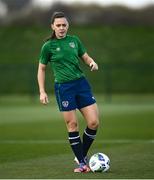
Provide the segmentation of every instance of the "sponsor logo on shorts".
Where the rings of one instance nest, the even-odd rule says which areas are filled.
[[[95,100],[95,97],[93,95],[92,98],[93,99]]]
[[[68,101],[62,101],[62,106],[64,107],[68,107],[69,103]]]

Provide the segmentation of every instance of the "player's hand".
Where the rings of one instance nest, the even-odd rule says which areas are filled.
[[[45,105],[49,103],[48,97],[46,93],[44,92],[42,93],[40,93],[40,102]]]
[[[98,70],[98,65],[93,61],[88,65],[91,67],[91,71]]]

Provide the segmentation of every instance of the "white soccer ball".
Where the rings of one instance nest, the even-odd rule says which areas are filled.
[[[91,171],[96,172],[105,172],[109,170],[110,166],[110,160],[108,156],[103,153],[97,153],[93,155],[92,155],[89,161],[89,166],[91,170]]]

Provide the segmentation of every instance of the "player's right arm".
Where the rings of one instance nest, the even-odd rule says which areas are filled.
[[[46,65],[41,63],[39,63],[38,70],[38,74],[37,75],[39,88],[40,96],[40,102],[45,105],[49,102],[48,99],[47,92],[46,94],[45,87],[45,79]]]

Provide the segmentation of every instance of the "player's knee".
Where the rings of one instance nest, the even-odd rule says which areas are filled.
[[[99,120],[97,119],[93,120],[92,120],[88,123],[88,127],[92,129],[97,129],[99,125]]]
[[[73,131],[77,131],[77,122],[76,121],[68,120],[66,122],[68,130],[72,132]]]

